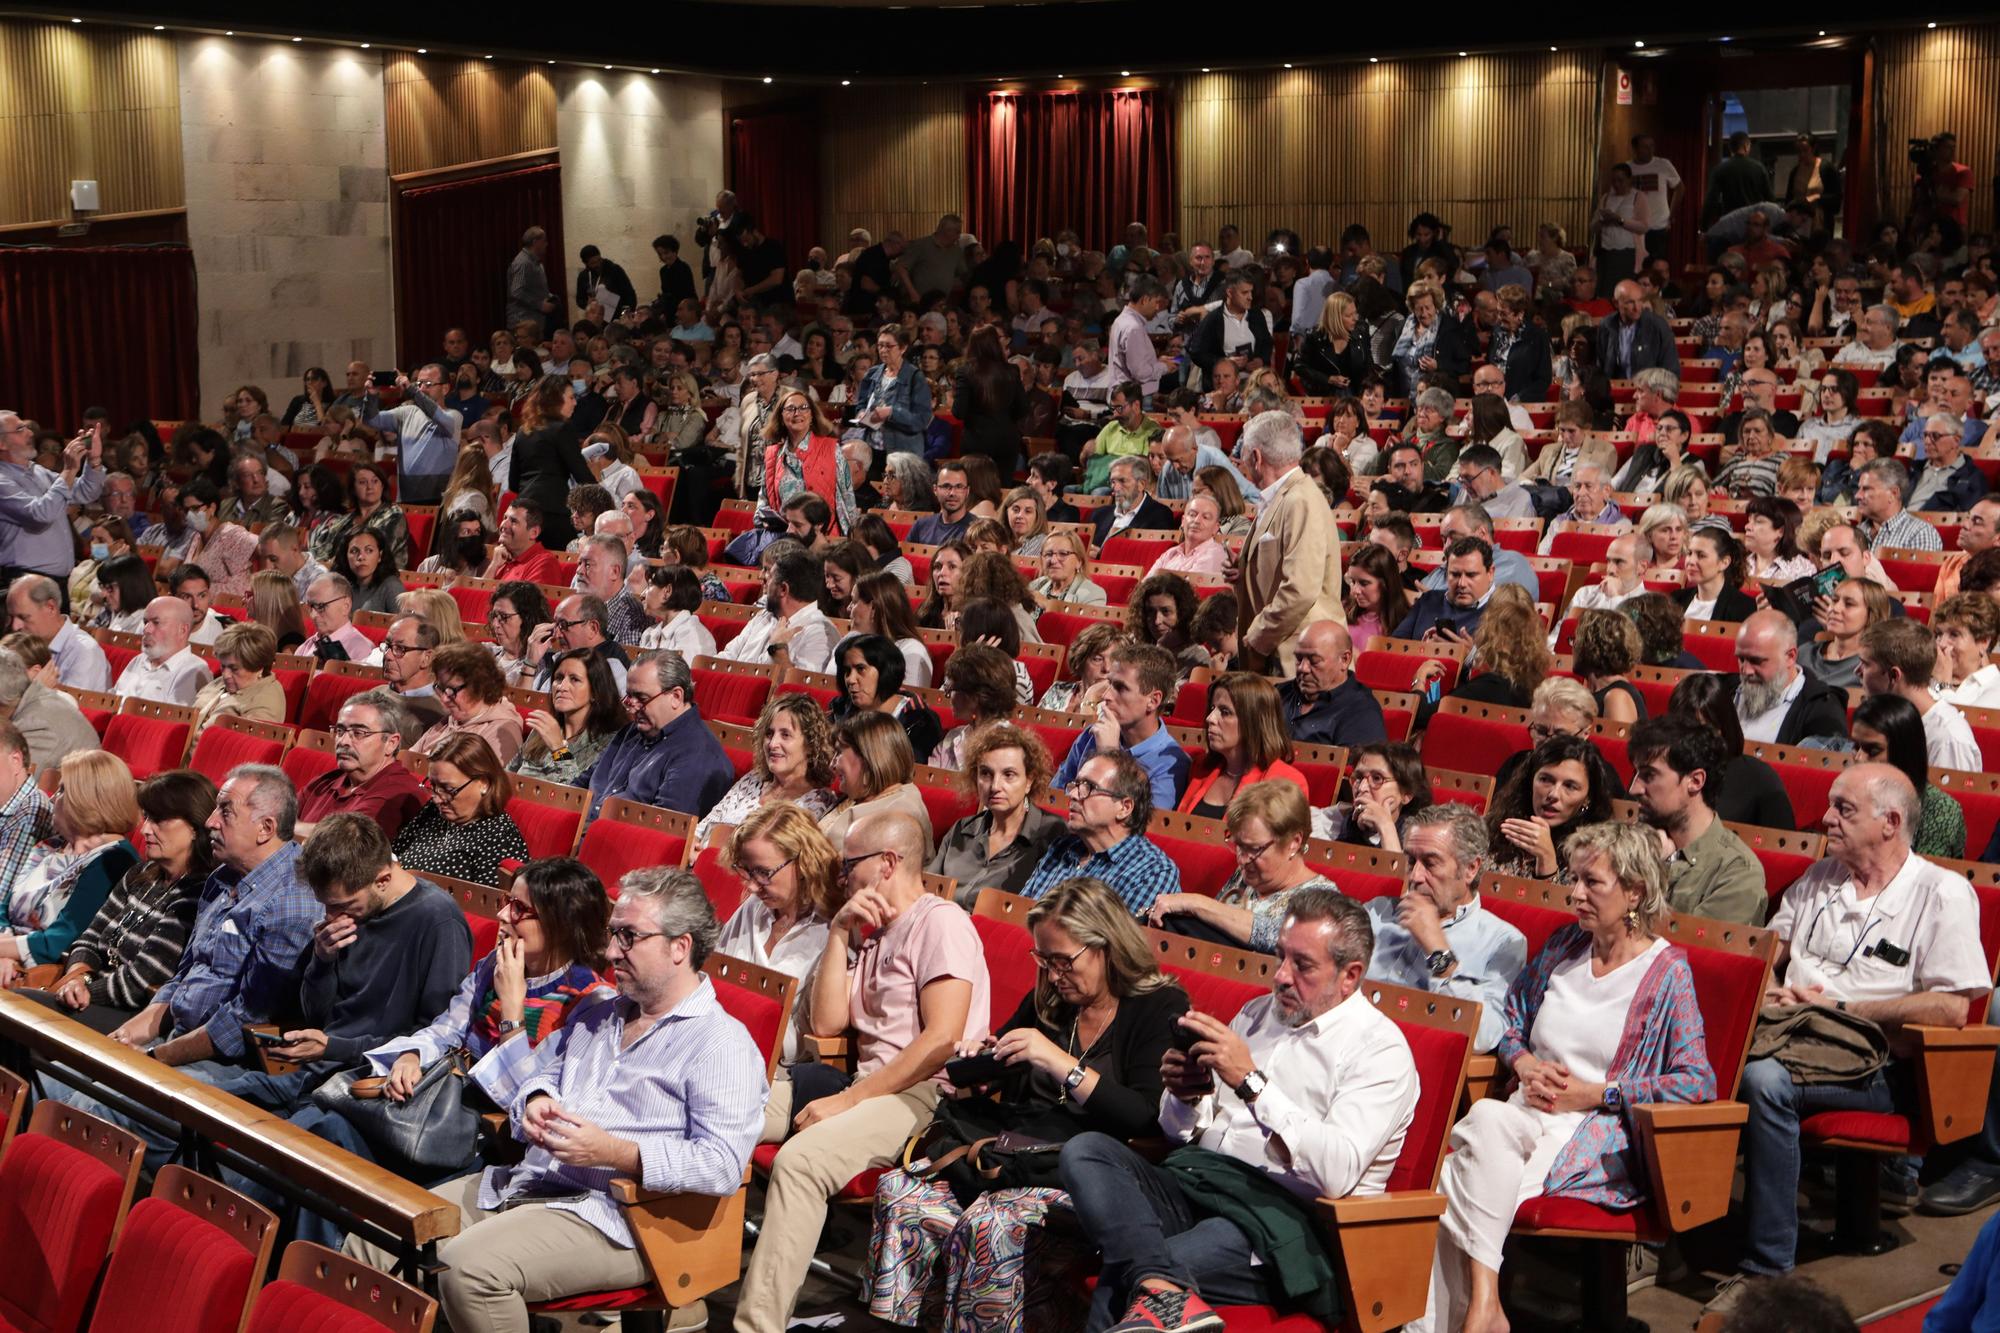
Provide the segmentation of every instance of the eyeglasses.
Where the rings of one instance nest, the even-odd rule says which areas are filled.
[[[1356,770],[1349,776],[1350,785],[1357,788],[1364,787],[1374,787],[1392,784],[1395,778],[1389,773],[1370,770]]]
[[[622,952],[630,953],[639,941],[652,938],[668,938],[667,932],[658,931],[640,931],[630,927],[619,926],[610,928],[608,932],[609,939],[618,945]]]
[[[841,876],[843,880],[851,878],[856,868],[868,861],[877,857],[890,854],[889,849],[883,849],[858,856],[842,858],[840,865],[841,869]]]
[[[469,778],[455,786],[449,786],[434,779],[427,779],[427,784],[435,795],[442,801],[447,803],[453,801],[465,790],[477,780]]]
[[[736,870],[740,878],[760,889],[768,889],[778,876],[795,863],[796,858],[790,858],[776,866],[767,868],[739,865]]]
[[[438,694],[450,698],[456,698],[466,690],[467,686],[465,682],[447,683],[439,679],[434,686]]]
[[[1921,437],[1927,442],[1938,442],[1948,440],[1954,437],[1948,432],[1942,432],[1924,431]]]
[[[1034,950],[1031,955],[1036,965],[1052,977],[1066,976],[1073,971],[1077,959],[1090,947],[1085,945],[1070,955],[1049,954]]]
[[[552,619],[551,624],[559,631],[566,633],[571,629],[595,622],[588,619],[581,619],[571,620],[557,617]]]
[[[350,724],[337,724],[328,729],[335,740],[344,740],[357,741],[371,735],[388,735],[393,733],[386,729],[378,729]]]
[[[651,703],[663,695],[667,691],[661,691],[646,695],[640,695],[627,691],[622,697],[623,702],[628,709],[638,713],[644,713]]]
[[[1538,745],[1556,736],[1576,734],[1545,723],[1529,722],[1527,729],[1532,740]]]
[[[523,920],[537,919],[539,914],[532,905],[517,898],[509,897],[498,906],[497,914],[504,919]]]
[[[1114,792],[1109,788],[1082,777],[1076,777],[1064,786],[1065,793],[1082,800],[1086,800],[1095,795],[1115,796]]]
[[[488,618],[489,625],[505,620],[518,620],[522,618],[518,613],[510,611],[504,611],[489,609]]]
[[[1237,839],[1230,839],[1230,846],[1240,861],[1255,861],[1276,845],[1276,839],[1268,840],[1260,844],[1250,844]]]
[[[382,646],[385,653],[399,658],[408,654],[421,651],[430,651],[419,644],[409,644],[401,643],[391,640],[386,640]]]
[[[313,613],[322,613],[332,606],[351,598],[346,595],[342,595],[323,601],[307,600],[306,605]]]

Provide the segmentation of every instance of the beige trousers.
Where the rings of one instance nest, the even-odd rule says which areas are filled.
[[[784,1333],[820,1238],[832,1196],[856,1175],[867,1169],[893,1164],[910,1136],[929,1123],[939,1097],[939,1086],[929,1081],[891,1096],[873,1097],[837,1116],[784,1138],[791,1119],[792,1084],[783,1077],[773,1083],[767,1110],[765,1142],[784,1140],[767,1185],[763,1222],[740,1287],[735,1326],[737,1333]]]

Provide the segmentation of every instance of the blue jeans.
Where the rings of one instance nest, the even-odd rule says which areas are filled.
[[[1084,1231],[1102,1251],[1102,1268],[1086,1328],[1088,1333],[1100,1333],[1124,1315],[1144,1278],[1156,1278],[1197,1293],[1214,1306],[1273,1304],[1276,1292],[1259,1275],[1266,1270],[1252,1266],[1253,1252],[1245,1234],[1233,1224],[1219,1217],[1198,1218],[1174,1177],[1110,1136],[1089,1131],[1066,1142],[1059,1161],[1062,1179]]]
[[[1804,1118],[1823,1111],[1842,1110],[1889,1112],[1896,1108],[1888,1080],[1881,1071],[1852,1084],[1797,1085],[1779,1060],[1758,1058],[1744,1067],[1740,1094],[1750,1111],[1743,1138],[1746,1232],[1741,1270],[1755,1275],[1784,1275],[1794,1268],[1799,1217],[1795,1199],[1800,1173],[1799,1125]]]

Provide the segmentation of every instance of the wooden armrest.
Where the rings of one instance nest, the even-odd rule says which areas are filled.
[[[801,1037],[801,1048],[820,1063],[852,1069],[857,1058],[851,1034],[845,1033],[834,1036],[819,1036],[805,1032]]]
[[[680,1191],[655,1191],[647,1189],[641,1182],[627,1177],[616,1177],[611,1182],[609,1192],[612,1198],[621,1205],[644,1205],[679,1197]],[[751,1179],[751,1171],[746,1166],[742,1183],[747,1187]]]
[[[1341,1272],[1341,1296],[1355,1327],[1363,1333],[1380,1333],[1419,1318],[1426,1311],[1438,1220],[1446,1209],[1442,1194],[1433,1190],[1412,1190],[1379,1195],[1316,1200],[1315,1207],[1327,1222],[1331,1252]]]
[[[735,1283],[741,1275],[746,1190],[740,1188],[725,1197],[682,1192],[662,1193],[650,1191],[629,1178],[614,1178],[609,1191],[618,1202],[660,1295],[670,1307],[680,1308]]]
[[[1483,1099],[1500,1095],[1500,1091],[1511,1078],[1511,1071],[1502,1069],[1496,1056],[1489,1053],[1471,1055],[1467,1062],[1464,1102],[1466,1108]]]
[[[1748,1105],[1733,1100],[1699,1104],[1669,1103],[1634,1104],[1630,1108],[1636,1140],[1646,1160],[1653,1193],[1660,1215],[1674,1232],[1685,1231],[1727,1215],[1741,1129],[1747,1120]]]
[[[2000,1045],[2000,1026],[1973,1023],[1961,1028],[1912,1024],[1900,1029],[1903,1040],[1914,1043],[1918,1080],[1918,1132],[1935,1144],[1954,1142],[1977,1132],[1983,1121],[1996,1052]]]

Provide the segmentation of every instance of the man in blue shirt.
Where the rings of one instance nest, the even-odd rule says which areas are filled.
[[[1214,445],[1201,442],[1190,430],[1181,425],[1173,425],[1153,440],[1149,451],[1158,477],[1156,494],[1162,500],[1185,500],[1191,497],[1194,478],[1201,469],[1219,466],[1232,476],[1247,502],[1254,506],[1262,503],[1262,492],[1246,478],[1228,455]],[[1191,390],[1176,392],[1176,396],[1185,392],[1190,405],[1199,398]]]
[[[397,438],[398,460],[398,502],[406,504],[437,504],[443,499],[443,490],[455,465],[462,421],[459,413],[442,406],[449,389],[443,366],[433,362],[418,369],[415,380],[399,374],[397,384],[404,394],[404,401],[396,407],[370,417],[365,423],[376,430],[393,432]]]
[[[615,796],[700,817],[706,815],[732,785],[735,774],[726,752],[695,709],[692,675],[682,655],[672,650],[660,650],[644,654],[628,671],[623,703],[631,720],[578,781],[591,790],[590,815],[594,819],[606,798]]]
[[[1180,891],[1179,870],[1166,854],[1144,836],[1154,806],[1147,798],[1149,780],[1135,757],[1125,750],[1110,750],[1091,756],[1065,788],[1069,801],[1066,818],[1069,832],[1055,839],[1021,891],[1024,896],[1036,900],[1064,881],[1078,877],[1098,878],[1108,885],[1136,916],[1143,919],[1158,896]]]
[[[1152,784],[1152,807],[1164,810],[1174,809],[1187,780],[1192,760],[1161,723],[1161,712],[1176,691],[1178,674],[1173,655],[1155,645],[1126,644],[1112,651],[1108,698],[1100,707],[1098,719],[1076,739],[1052,783],[1060,790],[1079,774],[1085,762],[1101,751],[1125,749],[1147,774]]]
[[[963,536],[971,521],[969,483],[965,468],[960,462],[948,461],[939,466],[934,487],[939,512],[916,520],[906,540],[914,544],[937,546]]]
[[[1494,586],[1493,547],[1476,537],[1460,537],[1446,547],[1445,588],[1424,593],[1394,632],[1394,637],[1407,639],[1432,638],[1469,645],[1477,631]]]
[[[1331,620],[1311,623],[1300,637],[1295,653],[1295,676],[1277,686],[1283,718],[1291,738],[1298,744],[1352,746],[1387,740],[1382,707],[1372,692],[1349,674],[1353,658],[1352,638],[1344,625]]]
[[[1482,1009],[1474,1048],[1481,1053],[1493,1050],[1505,1026],[1504,1001],[1508,988],[1527,960],[1524,933],[1481,906],[1476,886],[1486,858],[1489,838],[1483,818],[1467,804],[1443,800],[1405,817],[1402,836],[1411,869],[1401,896],[1375,898],[1364,904],[1375,930],[1375,946],[1367,972],[1368,978],[1478,1002]]]
[[[69,506],[90,504],[99,498],[106,475],[102,464],[103,438],[101,430],[88,431],[70,440],[62,451],[60,472],[38,466],[34,430],[13,411],[0,410],[0,563],[8,580],[28,572],[53,576],[60,591],[62,609],[68,611],[67,576],[75,562],[74,538],[66,519]]]

